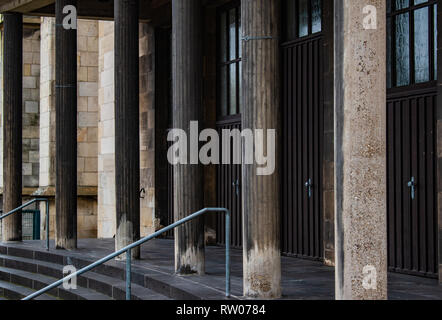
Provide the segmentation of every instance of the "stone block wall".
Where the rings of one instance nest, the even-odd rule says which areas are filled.
[[[115,131],[114,90],[114,22],[99,21],[99,91],[99,114],[98,137],[99,144],[98,151],[98,238],[112,238],[115,234],[116,205],[115,200]]]
[[[77,225],[79,238],[95,238],[97,234],[97,196],[98,174],[98,21],[78,20],[78,52],[77,56],[78,76],[78,108],[77,119],[78,129],[77,133],[78,149],[78,216]],[[51,201],[50,206],[50,237],[54,238],[55,222],[55,152],[56,148],[55,111],[55,19],[46,17],[41,19],[41,54],[40,125],[40,188],[36,194],[49,197]],[[42,235],[45,230],[46,217],[42,214]]]
[[[24,26],[23,35],[23,148],[22,160],[23,198],[24,202],[29,200],[29,196],[39,187],[39,142],[40,132],[39,127],[40,115],[39,116],[40,91],[40,28],[33,26]],[[0,150],[0,207],[2,207],[3,183],[3,82],[3,47],[0,51]],[[3,45],[2,36],[0,36],[1,47]],[[27,209],[37,209],[33,206]],[[1,221],[0,223],[0,233],[1,231]]]
[[[78,151],[78,185],[85,187],[97,187],[98,183],[98,21],[93,21],[81,20],[78,25],[78,60],[77,64],[78,70]]]
[[[40,134],[39,125],[40,79],[40,29],[30,29],[24,28],[23,55],[23,117],[23,188],[38,188],[39,184],[39,138]]]
[[[23,38],[23,181],[24,195],[29,194],[39,186],[39,122],[40,78],[40,32],[39,28],[35,28],[25,27]],[[1,122],[0,133],[0,186],[3,187],[3,122]],[[2,97],[3,91],[0,94],[1,115],[3,112],[3,99]],[[1,68],[1,77],[3,77],[2,66]],[[4,82],[1,79],[1,88]],[[1,57],[0,62],[2,64]]]
[[[55,97],[55,18],[42,18],[41,25],[41,61],[40,80],[41,84],[40,93],[40,175],[39,180],[40,187],[44,187],[55,186]]]
[[[114,27],[113,22],[99,21],[99,96],[98,101],[99,107],[98,148],[99,152],[98,157],[98,238],[112,238],[115,234],[116,213],[115,190],[115,132],[114,87]],[[155,217],[155,117],[154,102],[155,98],[154,91],[154,29],[149,25],[140,23],[140,43],[140,145],[140,188],[145,190],[140,199],[140,231],[142,237],[151,233],[158,227],[159,222]]]
[[[141,229],[140,231],[141,237],[148,235],[156,231],[159,226],[159,219],[155,218],[156,201],[155,196],[155,90],[154,86],[155,82],[154,63],[154,29],[148,24],[140,24],[139,30],[140,34],[140,39],[139,43],[140,47],[140,185],[140,189],[144,189],[145,193],[140,200],[140,219]]]

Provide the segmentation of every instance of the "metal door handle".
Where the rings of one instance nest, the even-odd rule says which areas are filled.
[[[413,177],[412,176],[411,181],[408,182],[408,186],[411,190],[411,199],[414,200],[415,198],[416,186],[415,177]]]
[[[239,196],[240,190],[239,186],[240,187],[239,179],[237,179],[235,183],[234,181],[232,184],[233,188],[234,186],[236,191],[236,196]]]
[[[311,198],[312,196],[312,188],[313,186],[312,179],[309,179],[305,184],[306,189],[307,187],[308,193],[308,198]]]

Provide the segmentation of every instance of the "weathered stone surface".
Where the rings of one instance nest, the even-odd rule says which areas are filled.
[[[192,0],[188,1],[172,0],[172,72],[173,128],[181,129],[189,134],[190,121],[202,121],[203,117],[202,98],[202,38],[201,0]],[[203,168],[201,164],[189,165],[180,164],[173,167],[174,183],[174,220],[178,221],[195,212],[202,209],[204,205],[203,192]],[[175,230],[175,269],[178,274],[190,274],[194,273],[201,274],[205,273],[204,254],[204,218],[199,218],[180,227]]]
[[[278,164],[280,150],[278,140],[280,125],[279,46],[279,33],[278,24],[280,13],[279,1],[267,0],[246,0],[241,2],[241,16],[243,37],[258,37],[258,39],[250,41],[242,41],[243,64],[242,91],[242,128],[247,129],[275,130],[277,134],[275,150],[275,163]],[[278,166],[272,174],[260,177],[257,173],[257,165],[242,164],[243,225],[243,238],[245,243],[243,248],[244,266],[244,296],[251,298],[275,299],[281,296],[280,200],[280,174]],[[260,37],[271,37],[266,39]]]
[[[91,135],[97,134],[96,138],[99,144],[98,167],[98,186],[99,190],[98,197],[98,236],[102,238],[115,236],[115,144],[114,75],[114,27],[113,22],[99,21],[99,28],[99,82],[97,104],[99,108],[99,127],[97,132],[87,132]],[[152,157],[154,153],[154,145],[148,143],[154,134],[153,130],[155,123],[153,110],[154,106],[153,95],[145,95],[144,92],[153,92],[153,85],[148,85],[154,81],[153,73],[143,62],[145,56],[152,55],[153,50],[152,43],[153,31],[152,27],[146,24],[140,24],[140,43],[142,47],[140,51],[140,77],[146,76],[147,82],[140,85],[140,129],[141,143],[140,148],[141,152],[140,157],[141,164],[140,169],[140,189],[145,187],[146,197],[140,200],[140,210],[141,236],[147,235],[155,229],[154,209],[155,210],[154,192],[148,182],[154,180],[154,162]],[[151,161],[142,161],[149,158]],[[143,95],[149,98],[143,99]]]
[[[40,134],[39,127],[40,73],[40,62],[33,64],[31,59],[28,63],[23,63],[23,143],[23,165],[26,169],[23,170],[23,187],[38,187],[39,171],[39,145],[35,143],[39,138]],[[32,55],[33,52],[40,52],[40,30],[29,29],[25,29],[23,36],[23,55]],[[0,99],[0,105],[3,105],[3,99]],[[3,148],[0,148],[0,156],[3,152]],[[0,58],[0,65],[3,64],[1,56]],[[0,162],[4,161],[1,155]],[[3,137],[0,144],[3,145]],[[4,172],[0,172],[1,177]],[[2,178],[0,184],[3,184]]]
[[[155,134],[155,115],[154,110],[155,106],[154,95],[154,87],[155,75],[148,62],[154,54],[155,50],[153,46],[154,42],[154,29],[151,25],[140,23],[139,30],[140,55],[140,189],[144,188],[146,192],[143,198],[140,199],[140,236],[146,236],[156,231],[156,226],[158,223],[155,219],[154,213],[156,208],[154,182],[155,180],[155,146],[154,142]],[[147,94],[148,99],[141,99],[142,94]]]
[[[111,238],[116,234],[115,221],[116,210],[115,203],[115,129],[114,96],[114,83],[113,79],[114,67],[113,60],[114,62],[114,23],[110,22],[100,21],[98,29],[101,35],[99,42],[99,86],[98,103],[99,113],[98,136],[99,147],[98,160],[98,238]]]
[[[335,32],[336,45],[335,70],[335,120],[336,136],[335,141],[336,181],[335,185],[336,207],[336,299],[387,299],[387,267],[386,154],[386,23],[384,18],[386,14],[385,1],[341,0],[335,2],[336,23]],[[377,13],[377,30],[365,30],[362,23],[364,18],[363,8],[368,5],[376,6]]]
[[[40,149],[40,165],[39,184],[41,188],[40,192],[47,193],[43,191],[45,187],[55,186],[55,173],[54,169],[55,161],[55,92],[54,84],[55,76],[55,33],[54,18],[42,18],[41,29],[42,53],[40,101],[40,139],[32,139],[31,144],[39,141]],[[78,96],[78,116],[79,120],[77,132],[77,140],[81,149],[81,155],[77,159],[78,163],[77,172],[78,191],[80,196],[84,187],[95,187],[94,192],[87,194],[83,201],[78,200],[78,215],[81,216],[82,206],[89,202],[92,204],[96,202],[98,180],[97,171],[93,169],[98,167],[98,147],[97,143],[98,127],[98,88],[95,93],[91,90],[85,94],[89,94],[93,96]],[[88,71],[91,77],[98,77],[98,69],[80,66],[77,69],[77,79],[79,85],[84,82],[89,84],[93,81],[88,76]],[[78,222],[78,237],[91,236],[97,232],[91,230],[97,227],[97,223],[83,225],[87,220],[80,218]],[[98,43],[96,48],[79,48],[77,55],[81,63],[81,55],[90,50],[94,52],[98,51]],[[98,24],[98,21],[91,21],[79,20],[79,27],[83,24]],[[97,36],[79,36],[87,39],[94,38],[98,41]],[[35,159],[35,155],[30,152],[29,159]],[[55,205],[51,210],[51,215],[55,214]],[[95,219],[97,219],[97,209],[95,205]],[[53,226],[51,226],[51,235],[53,238]],[[93,39],[89,43],[96,43]],[[96,71],[96,76],[91,74]],[[99,83],[97,78],[94,83]]]
[[[3,69],[3,86],[2,90],[3,106],[3,165],[2,163],[4,192],[3,197],[3,208],[4,212],[8,212],[18,207],[22,202],[22,129],[23,117],[22,113],[23,93],[23,84],[22,80],[23,72],[23,61],[22,57],[23,47],[23,16],[18,13],[8,13],[3,16],[3,27],[4,43],[3,56],[4,60]],[[2,221],[2,241],[6,242],[11,241],[22,241],[22,232],[21,215],[14,215],[8,217]]]

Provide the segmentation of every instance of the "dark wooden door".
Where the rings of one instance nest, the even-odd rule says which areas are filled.
[[[217,9],[217,32],[218,36],[217,59],[217,129],[221,138],[222,136],[222,130],[241,130],[241,43],[240,39],[241,33],[241,22],[240,1],[233,1]],[[233,157],[233,139],[231,145],[231,159],[230,164],[221,164],[217,166],[217,203],[219,207],[228,208],[231,212],[232,216],[231,231],[231,245],[238,248],[242,246],[242,222],[241,185],[242,173],[240,164],[234,164]],[[225,217],[222,215],[218,215],[217,226],[217,243],[221,245],[225,244]],[[222,160],[222,150],[220,150],[220,155]]]
[[[281,244],[283,254],[299,257],[315,259],[323,259],[322,210],[322,152],[323,130],[323,99],[322,36],[321,29],[317,21],[315,28],[314,17],[308,18],[309,11],[312,17],[314,12],[321,9],[316,6],[319,1],[310,1],[310,8],[307,1],[288,1],[284,10],[287,15],[285,23],[285,36],[288,41],[282,45],[282,117],[283,121],[282,162],[282,190]],[[290,16],[290,11],[298,17],[307,15],[305,19],[305,25],[291,25],[297,21],[301,21]]]
[[[241,164],[233,164],[233,142],[230,149],[231,159],[231,164],[220,164],[217,168],[217,207],[228,208],[231,212],[231,245],[239,249],[242,245],[242,206],[241,197],[242,175]],[[225,215],[217,215],[217,243],[221,245],[225,244]],[[222,135],[222,130],[241,130],[240,116],[235,119],[237,120],[220,122],[217,125],[220,136]],[[222,159],[222,149],[220,155]]]
[[[388,209],[389,261],[390,271],[408,273],[433,277],[437,277],[438,270],[437,251],[436,183],[436,157],[435,153],[436,139],[435,133],[436,91],[432,89],[389,96],[387,107],[388,136]]]
[[[156,207],[157,214],[160,218],[160,225],[164,227],[174,223],[174,187],[173,166],[168,162],[167,155],[168,150],[174,143],[167,141],[168,132],[173,127],[172,120],[172,46],[171,37],[172,31],[170,26],[160,27],[155,29],[155,175],[157,178],[155,179]],[[172,239],[174,235],[174,230],[170,230],[165,236]]]
[[[437,244],[437,217],[436,124],[437,90],[436,84],[437,72],[437,59],[436,55],[437,1],[428,1],[417,4],[391,1],[391,5],[388,9],[388,66],[387,84],[388,88],[387,103],[387,157],[388,161],[387,170],[388,174],[387,178],[388,190],[387,195],[389,267],[391,271],[436,278],[438,273]]]

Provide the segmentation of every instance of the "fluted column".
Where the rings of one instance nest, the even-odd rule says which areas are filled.
[[[202,37],[201,0],[172,0],[173,54],[172,62],[173,76],[173,128],[182,129],[190,135],[189,129],[191,121],[199,121],[201,125],[202,115]],[[175,230],[175,267],[178,274],[204,273],[204,218],[199,218]],[[188,164],[174,166],[174,215],[176,221],[185,217],[203,208],[203,171],[200,164]]]
[[[439,249],[438,253],[439,265],[439,282],[442,286],[442,179],[438,179],[437,185],[438,191],[438,231]],[[437,61],[442,61],[442,6],[438,4],[437,11],[437,38]],[[438,70],[437,69],[438,93],[438,101],[442,100],[442,79],[442,64],[438,62],[437,66]],[[439,177],[442,176],[442,145],[438,144],[437,148],[438,160],[438,166],[437,168]],[[438,108],[437,136],[442,136],[442,110]]]
[[[241,2],[242,29],[243,74],[242,101],[242,129],[263,129],[265,133],[269,129],[275,129],[278,136],[280,125],[280,89],[279,66],[279,10],[280,2],[273,0],[245,0]],[[269,175],[257,175],[257,165],[243,164],[243,244],[244,296],[252,298],[277,298],[281,296],[280,219],[280,180],[278,160],[280,139],[276,138],[276,169],[274,173]]]
[[[336,298],[348,300],[387,299],[387,225],[386,149],[386,2],[373,0],[337,0],[335,4],[335,165],[335,190],[336,220],[335,224],[336,270]],[[377,20],[376,26],[372,23]]]
[[[75,249],[77,246],[77,29],[68,29],[63,26],[64,19],[66,15],[63,10],[67,5],[76,6],[76,0],[56,0],[55,8],[56,12],[56,126],[56,235],[55,237],[56,247],[60,249]]]
[[[3,211],[6,213],[18,207],[22,204],[22,109],[23,91],[22,87],[23,75],[23,19],[21,14],[15,13],[3,13],[4,25],[4,41],[3,48],[4,52],[3,61],[3,92],[4,102],[3,106],[4,118],[3,122],[4,126],[3,137],[3,183],[4,187],[3,200]],[[3,220],[2,235],[2,241],[22,241],[22,233],[21,214],[15,214]]]
[[[116,249],[120,249],[125,246],[134,242],[140,238],[140,150],[139,109],[139,9],[139,0],[116,0],[114,4],[115,14],[115,154],[116,184]],[[133,258],[139,258],[139,248],[132,250]]]

